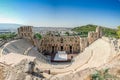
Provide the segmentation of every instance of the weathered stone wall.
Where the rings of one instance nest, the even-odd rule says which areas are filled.
[[[32,27],[33,26],[20,26],[22,27],[18,28],[18,33],[19,37],[29,39],[31,40],[33,36]]]
[[[97,27],[95,32],[93,31],[89,32],[88,35],[88,43],[91,44],[92,43],[99,38],[103,37],[102,36],[102,28],[101,27]]]
[[[32,26],[20,26],[22,27],[18,28],[18,36],[21,38],[23,38],[29,41],[31,41],[31,42],[34,46],[33,35]]]
[[[88,39],[86,38],[80,38],[80,48],[81,52],[83,52],[85,48],[89,45],[88,43]]]
[[[53,53],[52,52],[54,53],[58,51],[66,51],[68,53],[79,53],[80,51],[80,37],[78,36],[46,36],[44,37],[43,37],[41,41],[40,48],[41,52],[46,51],[49,53]]]

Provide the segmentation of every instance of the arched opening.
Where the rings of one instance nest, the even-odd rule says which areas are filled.
[[[61,51],[63,51],[63,46],[61,46]]]
[[[52,46],[52,53],[54,53],[54,46]]]
[[[70,53],[72,53],[72,46],[70,46]]]
[[[63,38],[61,38],[61,43],[63,43]]]

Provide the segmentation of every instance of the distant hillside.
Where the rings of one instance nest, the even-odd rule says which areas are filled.
[[[97,26],[98,25],[94,25],[90,24],[89,25],[79,26],[72,29],[72,31],[78,32],[78,33],[81,37],[82,35],[87,36],[88,32],[91,31],[95,31]],[[103,30],[104,35],[107,36],[116,37],[117,36],[116,31],[118,30],[115,29],[104,27],[101,26]]]
[[[16,29],[21,26],[20,24],[16,24],[8,23],[0,23],[0,29]]]

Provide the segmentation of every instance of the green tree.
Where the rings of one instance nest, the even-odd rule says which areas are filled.
[[[120,26],[118,26],[117,29],[117,37],[120,38]]]
[[[64,33],[68,36],[71,34],[68,32]]]
[[[37,33],[36,32],[35,36],[37,39],[41,39],[42,38],[41,34]]]
[[[7,36],[3,34],[1,36],[0,34],[0,38],[4,40],[7,40]]]
[[[11,33],[7,35],[8,37],[8,38],[12,39],[17,36],[17,34],[13,32],[14,33]]]
[[[92,80],[110,80],[108,79],[114,80],[118,80],[118,77],[110,74],[109,71],[108,67],[107,69],[95,70],[97,71],[93,74],[92,75]]]

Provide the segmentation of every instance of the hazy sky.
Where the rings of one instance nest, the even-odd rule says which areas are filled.
[[[120,25],[120,0],[0,0],[0,23],[14,23],[23,24],[27,24],[35,26],[48,26],[61,27],[65,26],[66,27],[71,27],[80,25],[93,24],[105,26],[110,27],[115,27],[119,25]]]

